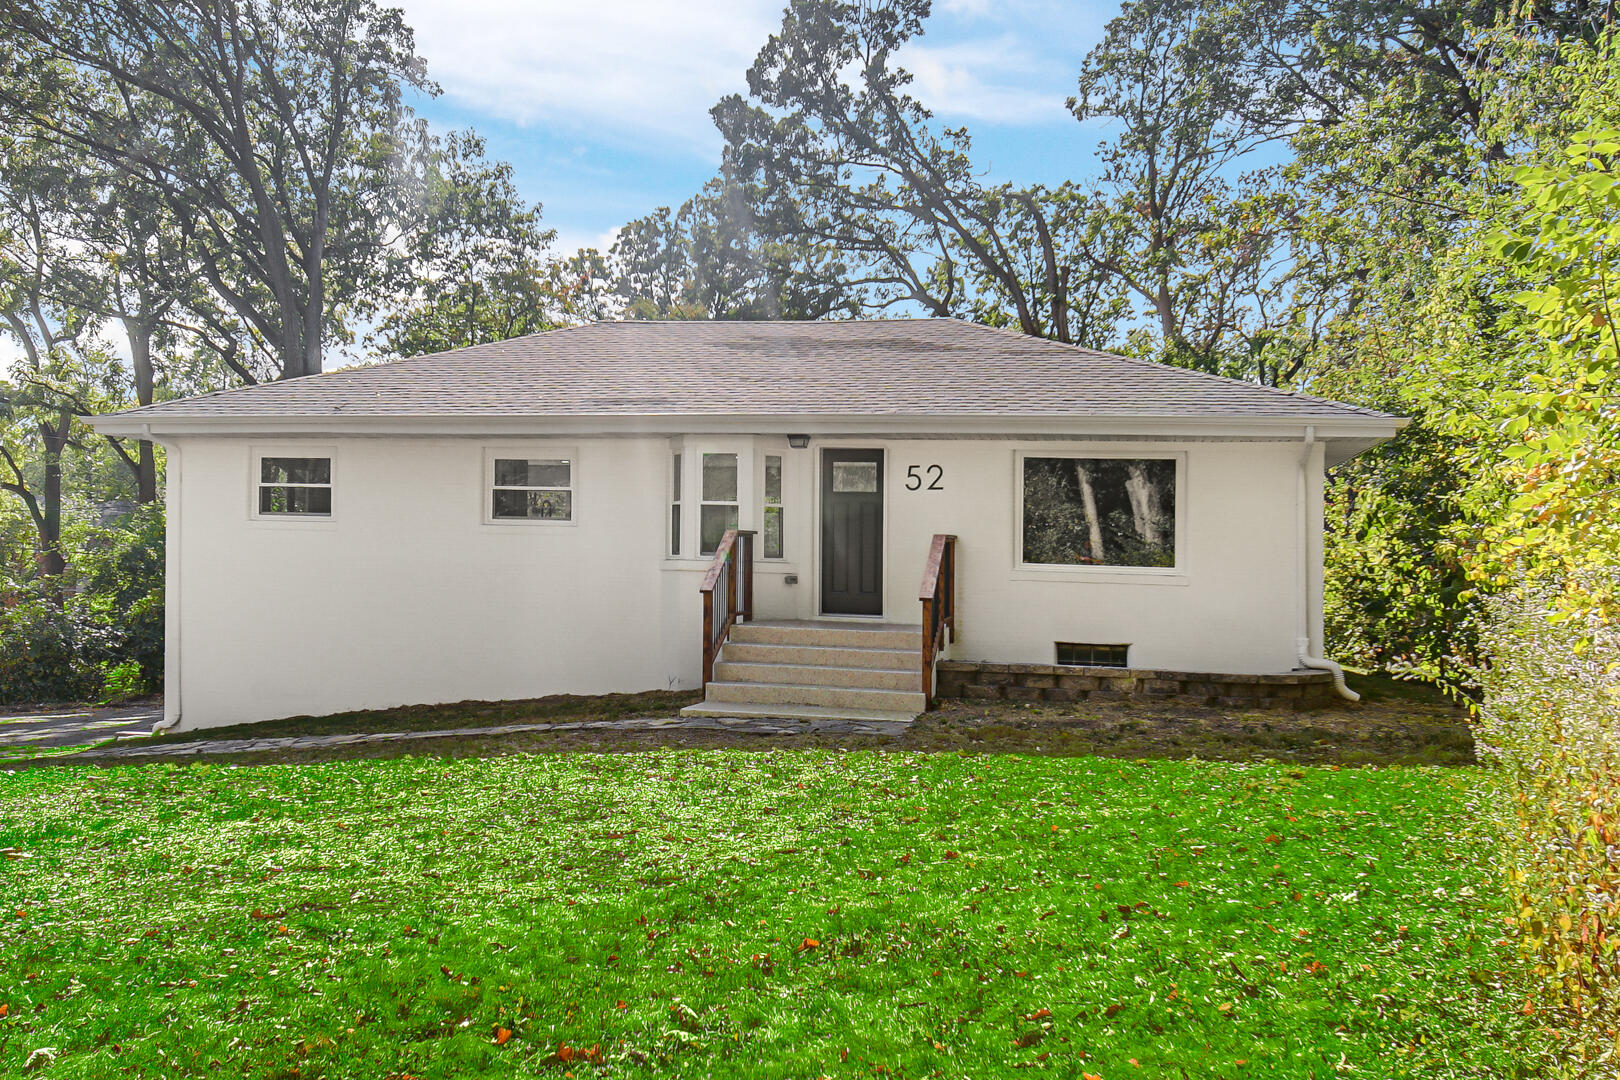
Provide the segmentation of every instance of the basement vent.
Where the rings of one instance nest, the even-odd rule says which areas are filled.
[[[1055,642],[1057,665],[1123,668],[1127,666],[1129,644],[1107,644]]]

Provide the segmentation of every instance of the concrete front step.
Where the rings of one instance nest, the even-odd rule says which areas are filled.
[[[908,711],[838,708],[810,705],[780,704],[713,703],[706,702],[684,707],[679,715],[690,717],[739,717],[800,720],[805,721],[830,720],[849,720],[908,724],[915,719],[915,713]]]
[[[920,646],[915,649],[870,648],[817,645],[795,645],[740,641],[733,638],[722,647],[721,659],[727,662],[854,668],[858,667],[897,670],[910,668],[920,674]]]
[[[919,691],[854,688],[843,686],[714,681],[707,685],[704,705],[717,705],[728,703],[762,706],[788,704],[815,705],[833,708],[907,712],[913,716],[926,710],[926,697]]]
[[[882,669],[870,667],[840,667],[821,665],[797,665],[770,663],[739,662],[728,659],[731,647],[727,646],[721,660],[715,664],[715,679],[720,681],[775,684],[837,686],[858,689],[872,689],[916,691],[921,687],[921,669]]]
[[[920,626],[875,623],[868,626],[839,622],[819,622],[809,621],[787,622],[766,621],[734,624],[727,639],[732,642],[801,646],[821,646],[869,649],[915,650],[920,653],[922,636]]]

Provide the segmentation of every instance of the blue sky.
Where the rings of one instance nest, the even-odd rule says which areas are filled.
[[[605,243],[620,225],[661,205],[679,205],[716,171],[722,146],[707,111],[724,93],[745,90],[744,75],[760,45],[779,26],[783,0],[405,0],[403,5],[441,95],[416,105],[440,129],[474,127],[487,138],[491,155],[511,162],[524,197],[543,203],[545,220],[558,231],[558,251]],[[902,54],[899,62],[915,75],[914,93],[944,122],[967,125],[975,140],[975,158],[995,179],[1050,183],[1091,174],[1099,131],[1079,125],[1063,108],[1082,59],[1118,6],[1091,0],[937,0],[924,37]]]

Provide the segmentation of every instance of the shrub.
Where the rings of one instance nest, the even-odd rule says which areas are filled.
[[[164,667],[164,524],[161,506],[139,507],[112,526],[77,527],[72,535],[70,592],[64,603],[54,603],[40,582],[0,582],[0,596],[12,599],[12,606],[0,608],[0,704],[15,704],[116,699],[161,690]]]
[[[1598,1075],[1591,1069],[1620,1062],[1620,780],[1620,633],[1593,611],[1574,617],[1552,614],[1555,593],[1500,603],[1488,639],[1493,662],[1482,678],[1484,696],[1477,729],[1482,748],[1499,763],[1505,797],[1498,804],[1512,904],[1510,919],[1544,998],[1542,1007],[1565,1015],[1571,1061],[1582,1061],[1581,1075]]]
[[[107,696],[122,697],[161,690],[164,667],[164,520],[161,506],[153,505],[138,508],[113,526],[87,529],[72,560],[79,594],[71,602],[105,630],[99,637],[105,651],[94,658],[107,674]]]
[[[98,647],[98,628],[74,609],[57,607],[43,600],[33,599],[0,611],[0,703],[16,704],[58,701],[81,701],[101,695],[103,674],[92,658]]]

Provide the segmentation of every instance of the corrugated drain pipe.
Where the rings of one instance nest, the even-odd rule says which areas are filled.
[[[1308,471],[1316,441],[1314,425],[1307,425],[1298,466],[1297,479],[1298,533],[1298,579],[1300,603],[1297,645],[1298,662],[1303,668],[1328,671],[1332,676],[1336,693],[1348,701],[1360,701],[1360,695],[1347,686],[1342,666],[1332,660],[1310,655],[1311,642],[1310,625],[1311,588],[1309,551],[1310,547]]]

